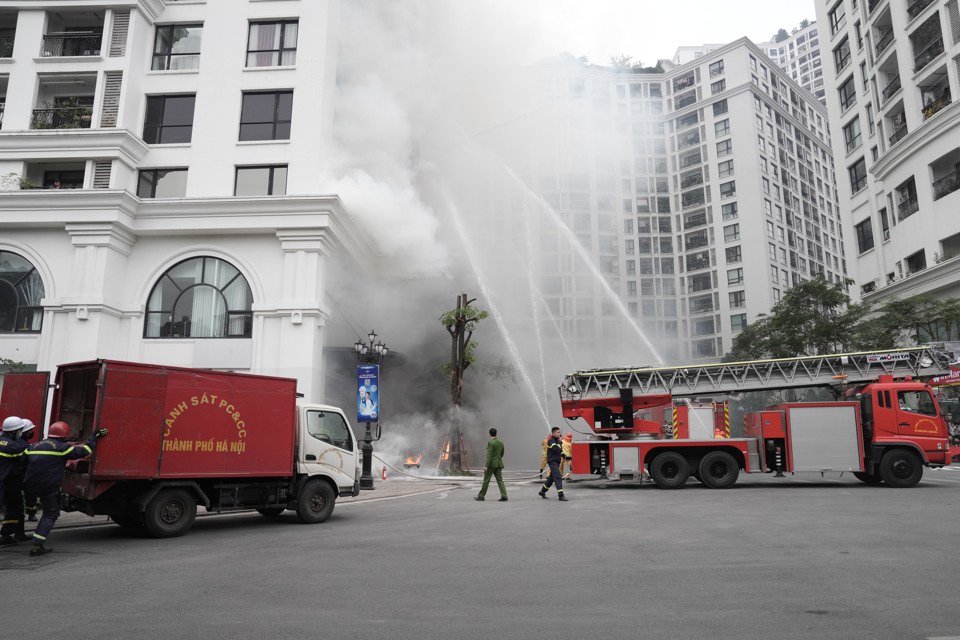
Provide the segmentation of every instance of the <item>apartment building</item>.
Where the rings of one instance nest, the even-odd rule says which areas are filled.
[[[825,107],[768,58],[768,53],[745,38],[710,51],[664,73],[634,73],[589,65],[570,58],[537,67],[543,99],[535,147],[551,151],[536,161],[528,179],[590,253],[605,278],[668,361],[707,360],[724,355],[741,329],[774,306],[788,288],[819,274],[833,283],[847,277],[846,253]],[[616,315],[588,275],[576,272],[576,261],[565,254],[562,240],[544,232],[540,246],[544,297],[574,341],[612,334]]]
[[[825,27],[820,37],[824,57],[829,59],[826,79],[835,157],[838,165],[840,198],[855,233],[859,292],[867,302],[880,302],[922,293],[944,298],[960,296],[960,220],[956,215],[960,184],[960,112],[951,103],[960,65],[960,14],[956,0],[817,0],[817,18]]]
[[[779,42],[762,42],[756,44],[768,57],[789,73],[791,78],[825,105],[825,92],[817,22],[811,22],[805,26],[795,30],[785,39]],[[674,64],[686,64],[723,46],[722,44],[707,44],[700,46],[684,46],[678,48],[672,60]]]
[[[0,357],[47,371],[62,362],[98,357],[285,375],[300,378],[301,390],[314,400],[324,398],[322,347],[329,310],[325,298],[325,265],[332,252],[365,256],[367,243],[335,196],[316,194],[318,169],[331,117],[337,46],[331,32],[333,5],[329,2],[208,0],[106,0],[91,2],[0,1],[0,190]]]

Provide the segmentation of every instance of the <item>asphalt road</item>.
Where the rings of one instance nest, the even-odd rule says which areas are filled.
[[[678,492],[648,486],[579,484],[569,487],[567,504],[537,498],[535,484],[510,485],[510,501],[474,502],[470,490],[446,489],[416,496],[339,505],[327,524],[299,525],[291,513],[276,521],[253,514],[203,518],[186,537],[167,540],[142,539],[111,525],[55,531],[49,543],[57,552],[31,561],[25,545],[0,549],[4,638],[34,638],[370,638],[399,639],[580,638],[841,638],[900,639],[960,636],[957,547],[960,524],[960,470],[927,471],[922,485],[909,491],[865,486],[852,479],[789,481],[751,477],[724,491],[707,490],[694,482]]]

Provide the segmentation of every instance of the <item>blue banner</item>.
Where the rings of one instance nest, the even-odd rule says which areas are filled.
[[[358,406],[357,421],[361,423],[378,422],[379,410],[379,365],[358,365]]]

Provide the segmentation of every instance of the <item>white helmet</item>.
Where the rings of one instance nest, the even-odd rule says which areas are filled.
[[[25,422],[19,417],[15,416],[11,416],[6,418],[3,422],[2,431],[5,432],[10,432],[17,431],[23,428]]]
[[[30,420],[26,418],[23,418],[23,429],[22,427],[23,432],[28,432],[35,429],[35,424]]]

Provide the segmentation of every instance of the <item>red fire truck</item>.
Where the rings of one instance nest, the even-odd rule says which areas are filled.
[[[928,386],[919,380],[949,372],[951,355],[934,347],[676,367],[651,367],[580,371],[568,375],[560,389],[563,416],[568,419],[584,418],[595,434],[573,443],[572,477],[649,478],[662,489],[682,488],[691,475],[711,489],[733,486],[741,473],[775,473],[777,477],[807,472],[822,474],[849,472],[865,483],[909,488],[920,481],[924,467],[941,467],[951,462],[946,421]],[[730,400],[752,391],[783,391],[824,386],[834,391],[834,402],[781,402],[744,415],[743,437],[729,437]]]

